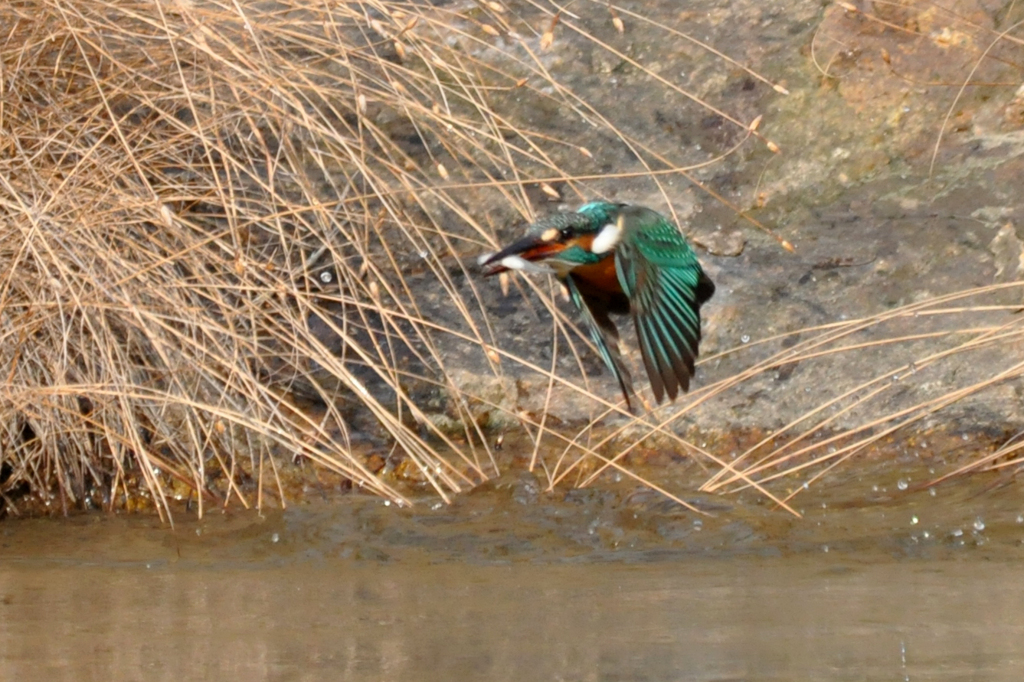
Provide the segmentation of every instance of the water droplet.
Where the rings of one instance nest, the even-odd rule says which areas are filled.
[[[878,485],[873,485],[872,487],[872,491],[877,493],[879,490],[879,489]]]
[[[384,506],[389,506],[391,505],[391,501],[389,500],[384,500]]]
[[[957,538],[962,536],[964,534],[963,533],[962,529],[954,529],[951,534],[952,536]]]
[[[927,539],[930,538],[930,532],[928,531],[924,531],[922,535],[923,537],[923,538]]]
[[[897,486],[900,491],[905,491],[909,487],[909,483],[905,480],[901,478],[898,482]]]
[[[741,336],[741,341],[744,345],[750,341],[750,336],[746,334],[745,334]]]
[[[333,274],[328,271],[321,272],[319,277],[322,283],[330,283],[333,279]]]
[[[984,530],[986,526],[982,519],[979,517],[974,520],[973,526],[976,531],[980,532]]]
[[[828,553],[829,551],[829,547],[828,545],[824,545],[823,548],[822,547],[824,553]]]
[[[918,524],[919,520],[917,516],[915,514],[911,519],[911,524],[914,525]]]
[[[934,497],[937,494],[935,488],[930,488],[929,491],[930,496]]]
[[[964,441],[970,440],[968,434],[964,433],[961,435],[961,439]]]
[[[702,520],[696,518],[693,522],[693,526],[698,529],[702,528]]]
[[[278,543],[280,539],[279,534],[275,532],[275,533],[272,534],[271,538],[271,542],[274,543]]]
[[[1024,514],[1018,514],[1016,521],[1019,524],[1024,523]]]

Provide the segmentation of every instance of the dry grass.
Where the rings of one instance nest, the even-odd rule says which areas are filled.
[[[701,389],[672,418],[630,417],[634,446],[553,428],[542,415],[512,414],[491,389],[472,388],[457,376],[470,359],[496,375],[529,373],[623,413],[581,381],[502,346],[479,293],[471,258],[496,245],[496,228],[532,215],[530,191],[583,199],[624,176],[601,171],[605,135],[630,152],[653,191],[671,197],[663,181],[715,161],[659,151],[551,73],[547,48],[570,34],[656,80],[670,99],[714,111],[733,131],[722,156],[746,144],[772,144],[752,124],[687,91],[615,45],[617,32],[645,18],[595,2],[557,14],[541,4],[488,2],[466,10],[397,2],[240,4],[182,0],[153,3],[43,0],[11,3],[0,12],[0,132],[0,370],[0,456],[10,489],[23,483],[62,506],[121,506],[140,496],[169,519],[175,498],[192,498],[199,504],[285,505],[285,469],[301,458],[398,503],[409,503],[408,491],[378,473],[374,445],[387,442],[403,473],[445,500],[499,471],[486,420],[523,423],[553,486],[586,462],[594,476],[609,465],[634,476],[620,459],[657,432],[714,467],[708,490],[755,486],[785,506],[785,495],[762,487],[809,464],[818,473],[868,446],[877,434],[921,419],[980,386],[973,384],[838,432],[835,451],[816,455],[809,437],[891,387],[892,367],[783,430],[789,445],[765,452],[768,441],[728,463],[675,434],[673,422],[731,389],[788,363],[860,350],[854,335],[910,314],[946,315],[947,355],[914,358],[917,374],[950,356],[1017,339],[1018,327],[971,326],[970,309],[946,310],[944,301],[824,329],[728,380]],[[555,293],[540,282],[517,281],[555,321],[549,333],[560,353],[590,353]],[[551,438],[565,448],[561,460],[543,461]],[[721,53],[708,52],[723,69],[745,69]],[[900,332],[872,343],[912,344],[914,339]],[[676,31],[656,26],[671,40],[698,42]],[[1012,363],[989,383],[1020,374]]]
[[[794,331],[703,359],[705,365],[731,355],[763,356],[758,360],[736,359],[744,369],[692,392],[686,405],[658,420],[658,411],[639,419],[644,427],[639,433],[635,422],[588,446],[596,451],[630,431],[629,443],[580,481],[587,486],[609,467],[622,468],[618,463],[652,437],[666,435],[715,469],[700,489],[709,492],[737,491],[752,487],[792,513],[791,499],[843,463],[900,434],[968,435],[978,430],[979,423],[950,421],[950,413],[963,418],[966,402],[982,415],[1001,405],[991,392],[1007,388],[1016,396],[1015,388],[1024,374],[1024,323],[1019,302],[1024,283],[1014,282],[955,293],[900,307],[876,316]],[[714,409],[728,403],[745,383],[771,386],[780,371],[799,367],[805,375],[817,376],[815,406],[781,427],[773,428],[747,448],[723,458],[675,435],[688,416],[713,414]],[[957,474],[984,468],[1020,467],[1022,445],[1017,437],[990,455],[972,458],[970,463],[934,480],[934,484]],[[849,381],[850,372],[836,369],[851,361],[871,370],[860,381]],[[585,459],[579,458],[552,477],[555,484],[564,479]],[[581,442],[589,437],[588,429],[576,436]],[[764,400],[780,400],[768,394]],[[766,353],[759,346],[775,349]]]
[[[172,497],[196,497],[200,514],[207,503],[284,504],[280,467],[300,456],[401,504],[408,499],[368,468],[366,452],[350,437],[353,426],[395,446],[412,474],[445,499],[497,470],[469,399],[453,381],[436,339],[446,335],[481,350],[495,372],[501,372],[492,331],[471,283],[468,295],[457,286],[464,258],[494,244],[494,227],[468,206],[509,206],[529,215],[525,178],[551,193],[543,178],[569,176],[549,155],[553,147],[581,159],[594,158],[590,150],[503,114],[511,97],[527,97],[601,123],[601,115],[547,73],[538,52],[556,38],[530,28],[551,12],[525,4],[515,16],[498,2],[462,12],[394,2],[252,5],[189,2],[15,2],[3,11],[3,80],[0,251],[0,356],[5,375],[0,394],[0,446],[9,489],[23,483],[68,505],[118,506],[141,493],[167,518]],[[423,398],[442,395],[455,429],[439,427],[420,409]],[[421,308],[428,294],[454,308],[451,320],[439,319]],[[621,140],[662,168],[678,168],[620,132]],[[579,17],[563,16],[558,31],[581,31]],[[517,44],[491,55],[480,58],[503,40]]]

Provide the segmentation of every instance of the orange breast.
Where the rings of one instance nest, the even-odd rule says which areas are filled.
[[[595,264],[576,267],[572,271],[573,277],[577,282],[581,290],[609,293],[623,293],[616,273],[615,260],[613,255],[609,255]]]

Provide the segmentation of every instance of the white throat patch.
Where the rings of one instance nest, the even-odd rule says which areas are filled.
[[[592,243],[590,249],[593,254],[600,255],[608,252],[615,248],[621,239],[623,230],[621,223],[621,219],[615,223],[610,223],[602,227]]]

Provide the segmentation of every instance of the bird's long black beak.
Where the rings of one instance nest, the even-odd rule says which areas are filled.
[[[562,250],[564,245],[542,239],[542,235],[530,234],[516,241],[497,252],[479,257],[478,264],[485,269],[484,275],[489,276],[512,270],[549,274],[553,272],[549,267],[532,262],[552,255]]]

